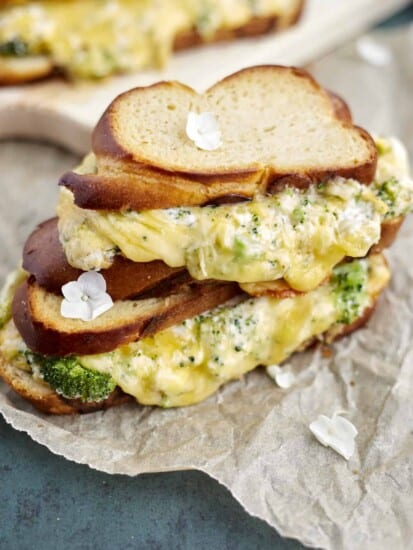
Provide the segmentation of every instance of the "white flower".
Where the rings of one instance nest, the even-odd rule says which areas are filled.
[[[366,36],[359,39],[356,44],[357,51],[360,57],[372,65],[377,66],[384,66],[390,64],[392,60],[393,56],[391,51],[385,46],[381,44],[369,37]]]
[[[215,150],[222,145],[221,134],[214,114],[210,112],[197,113],[190,111],[188,114],[186,126],[186,134],[195,144],[200,149],[211,151]]]
[[[64,297],[61,304],[61,316],[73,319],[80,319],[84,321],[89,321],[94,319],[108,310],[114,305],[112,299],[106,292],[106,282],[104,278],[101,274],[94,271],[90,271],[81,274],[77,280],[64,284],[61,290]]]
[[[339,454],[343,456],[347,460],[354,454],[355,446],[355,438],[358,433],[356,428],[351,422],[335,413],[332,418],[330,418],[324,415],[320,415],[317,419],[310,424],[309,428],[318,441],[325,446],[329,446]]]
[[[277,365],[271,365],[266,368],[267,373],[276,383],[279,387],[283,389],[287,389],[291,387],[296,381],[296,377],[289,366],[285,366],[281,367]]]

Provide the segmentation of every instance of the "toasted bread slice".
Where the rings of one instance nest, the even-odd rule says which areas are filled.
[[[205,178],[231,176],[235,181],[240,174],[259,173],[270,181],[284,175],[299,174],[320,179],[331,173],[369,183],[373,178],[377,155],[374,141],[367,132],[342,120],[337,116],[329,96],[306,71],[297,68],[276,66],[259,66],[242,70],[225,78],[201,95],[179,82],[161,82],[148,87],[136,88],[118,96],[107,109],[94,130],[91,146],[98,159],[98,167],[118,166],[123,160],[135,164],[138,174],[140,165]],[[184,132],[189,111],[203,112],[210,111],[215,114],[222,134],[222,146],[213,151],[198,150]]]
[[[266,66],[246,69],[224,79],[201,96],[191,89],[176,83],[164,82],[145,88],[137,88],[118,97],[105,112],[93,133],[93,150],[96,156],[76,171],[64,174],[59,183],[73,191],[76,204],[82,208],[119,210],[128,208],[138,210],[207,204],[226,197],[248,198],[259,192],[274,192],[289,185],[305,188],[315,181],[321,181],[333,175],[355,178],[364,183],[369,183],[374,175],[378,155],[373,140],[365,131],[353,125],[349,108],[341,98],[324,90],[304,71],[288,67]],[[186,116],[190,110],[211,110],[216,114],[223,136],[223,144],[217,151],[199,151],[185,135]],[[150,129],[157,126],[156,136]],[[331,148],[332,141],[338,146]]]
[[[53,64],[50,58],[43,56],[15,57],[6,57],[0,56],[0,85],[14,85],[41,79],[50,75],[53,71]]]
[[[295,0],[286,12],[282,14],[263,16],[254,16],[247,24],[234,28],[225,28],[219,29],[209,37],[201,35],[197,29],[195,28],[180,32],[175,39],[174,44],[174,50],[178,51],[207,43],[216,42],[228,41],[241,38],[245,38],[257,36],[284,29],[296,23],[301,16],[304,5],[304,0]]]
[[[12,307],[13,317],[16,327],[29,348],[33,351],[45,355],[52,355],[92,354],[110,351],[126,343],[138,340],[217,306],[242,293],[237,284],[203,284],[181,290],[175,294],[162,298],[151,298],[139,300],[117,301],[111,309],[93,321],[88,322],[61,317],[60,309],[62,298],[46,291],[35,282],[35,278],[31,277],[20,286],[15,295]]]
[[[71,266],[67,261],[59,239],[56,217],[42,223],[35,229],[26,241],[23,252],[23,268],[35,277],[37,283],[50,292],[61,294],[61,287],[68,282],[75,280],[81,275],[82,271]],[[145,263],[135,263],[119,255],[115,259],[113,265],[102,273],[105,278],[108,292],[115,301],[136,297],[153,289],[158,288],[160,294],[193,281],[185,268],[171,268],[161,261],[156,261]],[[159,290],[159,283],[163,284]]]
[[[240,26],[219,28],[213,33],[206,35],[199,32],[196,27],[180,30],[174,39],[171,50],[178,51],[209,43],[226,41],[257,36],[284,29],[296,23],[300,17],[304,4],[304,0],[292,0],[289,5],[273,14],[252,17],[249,21]],[[63,74],[68,74],[67,68],[54,62],[51,56],[35,56],[31,55],[26,57],[0,57],[0,85],[14,85],[44,78],[51,75],[57,70]],[[113,72],[118,72],[114,67]]]
[[[0,376],[15,392],[28,401],[39,410],[44,413],[60,415],[91,412],[102,410],[134,401],[132,397],[121,391],[118,387],[111,393],[107,399],[94,403],[89,402],[87,403],[77,399],[67,399],[59,395],[46,383],[35,378],[32,373],[24,370],[13,364],[0,355]]]

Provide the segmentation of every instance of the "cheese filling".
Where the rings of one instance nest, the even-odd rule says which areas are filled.
[[[298,0],[256,0],[250,3],[243,0],[87,0],[60,1],[42,0],[25,3],[11,0],[0,11],[0,57],[19,57],[45,55],[51,58],[56,66],[63,67],[74,76],[100,78],[110,73],[163,65],[168,57],[173,46],[175,36],[181,32],[195,29],[207,40],[213,36],[217,29],[231,29],[243,26],[254,16],[262,17],[280,14],[287,22],[298,7]]]
[[[121,346],[112,352],[90,356],[79,356],[75,358],[81,366],[110,375],[116,384],[142,404],[172,407],[194,404],[209,396],[227,381],[238,378],[259,365],[278,364],[312,339],[328,331],[332,338],[344,324],[351,323],[362,315],[366,308],[370,307],[379,293],[388,283],[390,272],[382,256],[376,255],[366,259],[343,264],[336,269],[330,282],[308,293],[285,299],[263,298],[249,299],[235,305],[224,305],[140,341]],[[24,356],[25,346],[11,321],[0,336],[0,351],[8,359],[18,364]]]
[[[118,212],[95,211],[78,208],[73,201],[73,195],[66,189],[62,190],[58,209],[60,238],[69,263],[83,270],[99,269],[109,267],[118,252],[135,262],[147,262],[158,259],[173,267],[186,266],[193,279],[213,279],[249,283],[271,281],[283,278],[293,288],[300,291],[308,291],[317,287],[331,272],[332,268],[345,257],[363,257],[379,239],[383,220],[404,215],[413,208],[413,182],[408,176],[408,167],[404,147],[397,140],[378,140],[378,146],[382,151],[379,157],[375,183],[369,187],[351,179],[335,178],[324,184],[313,185],[304,191],[288,188],[273,196],[257,196],[249,202],[218,206],[172,208],[161,210]]]

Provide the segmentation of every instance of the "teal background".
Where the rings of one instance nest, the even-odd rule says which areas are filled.
[[[194,471],[144,475],[132,478],[125,476],[104,474],[54,455],[45,448],[35,443],[25,434],[15,431],[0,418],[0,478],[1,482],[0,515],[0,550],[59,549],[82,550],[126,550],[133,549],[156,550],[191,549],[228,550],[271,549],[295,550],[303,547],[299,543],[284,540],[264,522],[248,516],[226,489],[204,474]]]
[[[167,549],[228,550],[271,549],[293,550],[305,548],[298,542],[284,539],[265,523],[248,515],[225,488],[204,474],[192,471],[145,475],[133,478],[94,471],[85,466],[72,463],[52,454],[45,448],[33,442],[27,435],[13,430],[0,416],[0,550],[27,550],[39,547],[43,550],[56,549],[85,550],[128,549],[161,550]],[[405,10],[383,24],[392,27],[413,19],[413,4]]]

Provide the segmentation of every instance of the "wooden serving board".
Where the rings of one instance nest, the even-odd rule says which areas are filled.
[[[307,5],[301,20],[297,26],[282,33],[224,44],[206,46],[174,54],[164,71],[148,71],[111,78],[99,83],[80,82],[70,83],[55,79],[19,87],[0,88],[0,138],[21,137],[44,139],[66,147],[76,153],[85,153],[89,148],[90,132],[105,108],[116,95],[132,87],[146,85],[162,79],[173,79],[181,81],[201,91],[221,78],[244,67],[259,64],[276,63],[301,66],[314,60],[405,6],[411,0],[307,0]]]

